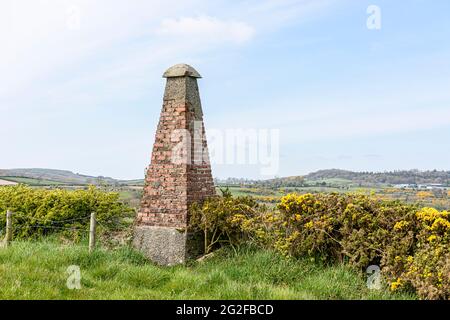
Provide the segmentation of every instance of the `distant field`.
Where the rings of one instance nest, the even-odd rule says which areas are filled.
[[[307,178],[295,185],[296,181],[287,178],[285,182],[278,180],[274,180],[272,184],[260,185],[254,182],[240,185],[236,184],[228,185],[229,191],[235,196],[253,196],[257,201],[273,206],[279,201],[281,197],[289,193],[325,193],[336,192],[340,193],[357,192],[375,195],[380,198],[391,200],[400,200],[410,203],[417,203],[422,206],[434,207],[440,210],[450,210],[450,190],[420,190],[408,188],[396,188],[386,184],[376,183],[371,184],[367,183],[361,184],[346,178],[334,177],[317,177],[317,179]],[[35,174],[43,174],[47,172],[46,178],[26,177],[8,175],[0,170],[0,186],[10,185],[16,183],[26,184],[35,187],[59,187],[69,189],[86,188],[91,182],[109,191],[119,192],[121,200],[133,207],[137,208],[140,202],[143,186],[143,180],[109,180],[110,182],[92,177],[88,179],[84,176],[62,171],[29,169]],[[221,189],[226,188],[226,184],[218,184],[216,188],[219,195]],[[89,180],[89,184],[80,182]]]
[[[325,183],[329,185],[341,185],[341,186],[345,185],[349,185],[356,184],[352,181],[347,179],[337,178],[326,178],[328,179],[309,180],[305,180],[305,184],[306,183],[316,184]]]
[[[7,180],[4,180],[0,179],[0,186],[3,186],[12,185],[16,184],[16,182]]]
[[[120,191],[118,191],[118,192],[120,196],[120,200],[128,204],[132,207],[136,208],[139,206],[141,197],[142,195],[142,188],[138,188],[138,189],[129,187],[131,188],[122,187]]]
[[[60,185],[64,185],[64,183],[41,179],[28,178],[20,177],[0,177],[0,181],[4,180],[21,184],[26,184],[32,186],[49,186]],[[1,186],[1,181],[0,184]]]
[[[144,186],[144,180],[142,179],[138,179],[134,180],[121,180],[120,183],[125,185],[132,186]]]
[[[416,203],[421,206],[433,207],[442,210],[450,210],[450,191],[423,191],[411,189],[401,189],[383,186],[366,187],[348,186],[318,186],[296,187],[269,188],[247,187],[231,186],[228,190],[235,196],[251,196],[263,203],[272,204],[278,202],[281,197],[289,193],[297,193],[301,194],[310,193],[329,193],[333,192],[344,193],[354,193],[354,192],[373,195],[381,199],[388,200],[400,200],[409,203]],[[216,187],[217,191],[220,193],[220,187]]]

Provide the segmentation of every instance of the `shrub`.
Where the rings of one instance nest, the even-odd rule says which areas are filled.
[[[232,198],[229,194],[225,197],[211,199],[201,206],[195,207],[195,219],[191,222],[204,232],[209,244],[204,251],[209,252],[216,243],[224,243],[239,244],[246,241],[250,241],[262,247],[278,250],[282,254],[289,257],[301,257],[308,256],[326,263],[345,262],[354,268],[364,270],[370,265],[380,265],[385,280],[393,291],[414,288],[421,298],[450,298],[450,225],[448,212],[429,208],[421,208],[398,201],[387,201],[360,194],[290,194],[283,197],[275,209],[271,210],[259,205],[250,198]]]
[[[222,190],[223,197],[215,197],[205,200],[202,204],[194,203],[191,208],[190,225],[190,232],[203,234],[204,252],[208,253],[221,244],[226,243],[235,246],[245,241],[248,234],[240,232],[246,225],[241,223],[243,219],[251,219],[260,207],[254,199],[249,197],[240,197],[236,198],[232,197],[228,190]]]
[[[408,233],[405,226],[400,235],[393,235],[392,231],[402,220],[407,226],[414,215],[415,207],[392,201],[383,201],[360,194],[321,194],[313,195],[309,194],[301,195],[291,194],[282,198],[278,208],[283,222],[282,226],[286,233],[284,248],[290,256],[310,255],[318,257],[326,262],[345,261],[354,267],[362,269],[372,264],[383,265],[383,261],[390,261],[389,254],[409,253],[414,245],[413,239],[404,236]],[[392,236],[398,236],[402,241],[392,243]]]
[[[10,209],[13,213],[13,234],[15,239],[22,239],[60,232],[69,228],[79,232],[69,232],[76,237],[79,237],[89,224],[89,217],[91,212],[96,212],[98,221],[100,225],[109,229],[117,228],[125,216],[134,216],[134,211],[119,201],[119,195],[115,193],[104,192],[90,186],[87,190],[80,190],[72,191],[60,189],[49,190],[41,189],[35,189],[22,185],[17,186],[0,187],[0,231],[5,225],[5,212]]]
[[[432,208],[424,208],[415,214],[417,219],[421,226],[417,235],[418,242],[416,251],[414,255],[407,258],[405,270],[398,278],[399,286],[406,285],[412,285],[417,291],[420,296],[429,299],[450,299],[450,227],[449,214],[446,210],[441,212]]]

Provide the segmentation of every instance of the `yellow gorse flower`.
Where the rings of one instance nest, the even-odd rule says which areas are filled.
[[[438,217],[433,223],[431,227],[432,230],[434,231],[439,230],[443,230],[445,231],[450,230],[450,223],[448,220],[441,217]]]
[[[402,284],[401,279],[397,279],[396,281],[392,282],[390,287],[391,291],[395,291],[399,289],[400,287],[401,289]]]
[[[311,221],[305,224],[305,228],[310,229],[312,229],[314,227],[314,223]]]
[[[447,211],[443,211],[441,212],[434,208],[424,208],[419,211],[416,215],[418,219],[424,222],[431,222],[439,218],[443,218],[447,219],[448,217],[448,213]]]
[[[394,230],[397,231],[399,231],[403,229],[409,225],[409,222],[405,221],[402,220],[402,221],[397,222],[394,226]]]

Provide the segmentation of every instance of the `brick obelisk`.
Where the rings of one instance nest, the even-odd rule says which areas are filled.
[[[200,202],[207,198],[216,195],[212,177],[203,122],[203,115],[197,81],[201,77],[195,69],[185,64],[178,64],[168,69],[163,76],[167,79],[163,101],[163,105],[158,126],[150,164],[146,175],[144,191],[134,231],[133,245],[155,262],[162,265],[172,265],[185,262],[189,258],[196,256],[201,244],[197,239],[188,233],[189,215],[189,209],[193,202]]]

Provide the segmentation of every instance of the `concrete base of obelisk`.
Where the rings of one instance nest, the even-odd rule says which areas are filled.
[[[203,243],[201,237],[173,227],[147,226],[136,226],[134,230],[133,246],[140,251],[147,257],[154,262],[160,265],[169,266],[186,263],[187,260],[194,259],[201,255]]]

